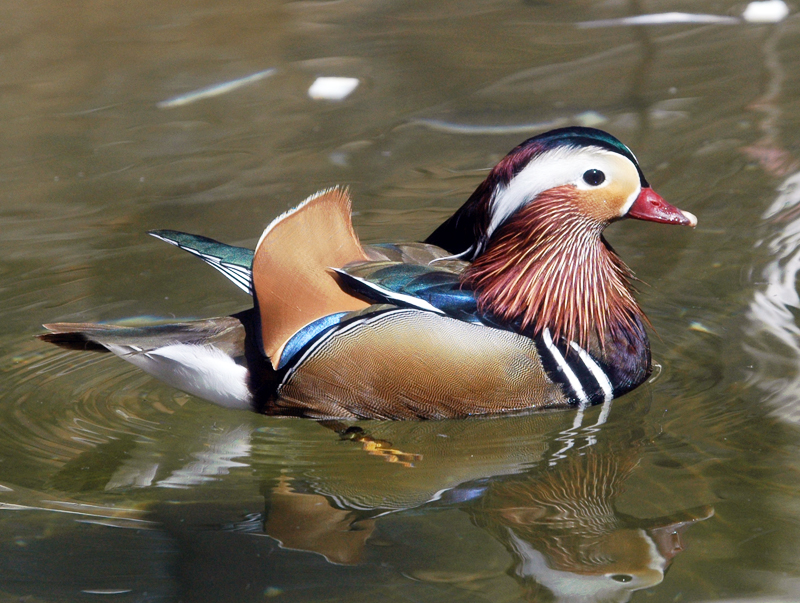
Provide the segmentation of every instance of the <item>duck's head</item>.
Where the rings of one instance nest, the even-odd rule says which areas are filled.
[[[488,248],[490,241],[504,224],[521,213],[540,214],[543,219],[549,217],[554,224],[564,217],[581,218],[601,231],[612,222],[627,217],[663,223],[696,226],[696,217],[671,205],[652,190],[631,150],[612,135],[594,128],[570,127],[553,130],[529,139],[512,149],[494,168],[461,208],[426,240],[466,259],[473,260]],[[561,207],[555,208],[544,200],[559,198]]]
[[[607,331],[634,321],[641,315],[628,283],[631,273],[600,236],[608,224],[627,217],[662,223],[695,226],[696,217],[669,204],[652,190],[630,149],[610,134],[593,128],[571,127],[551,131],[524,141],[499,162],[463,206],[425,241],[473,262],[465,281],[475,289],[482,309],[508,321],[518,321],[523,328],[548,329],[555,335],[586,344],[594,332],[602,339]]]

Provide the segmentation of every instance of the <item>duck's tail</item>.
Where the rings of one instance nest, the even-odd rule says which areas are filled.
[[[51,332],[38,335],[39,339],[70,350],[110,352],[178,389],[227,407],[250,409],[254,403],[251,391],[250,358],[247,348],[246,322],[252,320],[252,310],[235,316],[166,324],[127,325],[83,323],[58,323],[43,325]]]
[[[89,323],[53,323],[42,325],[51,332],[37,335],[37,338],[43,341],[54,344],[65,349],[81,351],[87,351],[108,352],[110,351],[107,347],[91,338],[90,333],[100,325]]]

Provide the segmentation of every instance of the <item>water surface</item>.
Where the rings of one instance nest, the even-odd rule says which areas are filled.
[[[800,21],[793,15],[778,25],[698,24],[577,28],[579,22],[659,12],[690,11],[737,17],[744,5],[732,2],[543,1],[445,2],[140,2],[65,3],[42,0],[4,6],[0,40],[3,80],[0,168],[0,372],[0,590],[3,600],[70,601],[537,601],[792,601],[800,597],[800,334],[796,280],[800,264]],[[113,357],[61,351],[33,339],[44,322],[110,320],[137,316],[196,317],[222,315],[246,308],[250,299],[197,260],[143,234],[147,229],[171,227],[250,247],[273,217],[322,187],[349,184],[355,200],[355,225],[365,243],[421,239],[461,204],[496,160],[526,137],[567,123],[603,127],[631,146],[657,192],[699,216],[695,231],[630,221],[612,226],[606,236],[641,279],[639,299],[656,329],[651,345],[660,370],[654,380],[604,409],[469,421],[382,424],[366,422],[344,434],[331,426],[224,410],[160,384]],[[318,75],[359,78],[359,88],[341,102],[310,100],[306,91]],[[226,93],[178,105],[163,101],[274,69],[270,74]]]

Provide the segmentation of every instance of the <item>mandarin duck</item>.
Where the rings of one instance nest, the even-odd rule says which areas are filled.
[[[254,308],[228,317],[144,326],[55,322],[39,338],[66,348],[109,351],[179,389],[222,405],[265,413],[326,419],[438,419],[555,408],[583,407],[611,400],[639,386],[651,373],[651,356],[645,325],[649,323],[634,298],[630,271],[602,236],[605,227],[623,217],[695,227],[696,217],[667,203],[651,189],[633,153],[612,135],[592,128],[573,127],[554,130],[526,140],[503,157],[463,205],[422,243],[362,245],[353,229],[348,191],[336,187],[317,193],[275,219],[262,234],[254,252],[199,236],[162,229],[149,233],[200,257],[254,297]]]

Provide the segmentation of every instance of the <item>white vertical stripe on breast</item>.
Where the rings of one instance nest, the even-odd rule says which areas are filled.
[[[604,394],[604,402],[608,402],[613,399],[613,387],[608,377],[602,369],[589,354],[574,342],[571,342],[571,347],[578,352],[580,358],[596,380],[599,386],[602,390]]]
[[[565,375],[571,387],[575,393],[579,401],[582,408],[589,406],[589,400],[577,376],[568,364],[563,356],[554,344],[548,327],[542,331],[543,340],[548,350]]]

